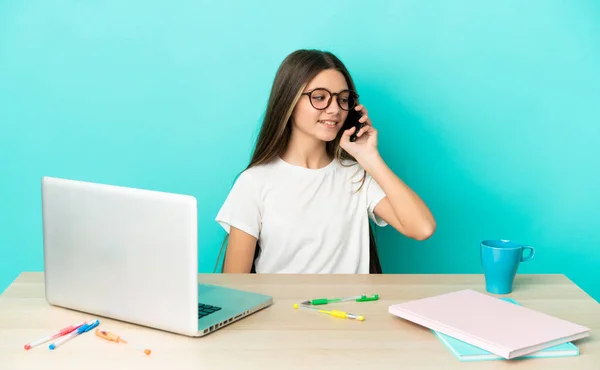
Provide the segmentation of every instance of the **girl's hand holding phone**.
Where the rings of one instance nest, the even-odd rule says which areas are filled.
[[[373,126],[368,114],[367,110],[361,103],[354,108],[357,112],[363,116],[357,121],[363,125],[358,132],[356,141],[351,141],[350,137],[355,133],[356,129],[354,125],[348,129],[345,130],[340,141],[340,146],[356,159],[360,163],[372,157],[379,156],[377,136],[377,131]]]

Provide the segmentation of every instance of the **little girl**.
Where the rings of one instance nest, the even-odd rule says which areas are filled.
[[[436,229],[435,221],[429,209],[419,197],[389,169],[378,150],[377,133],[364,106],[360,104],[352,78],[342,62],[331,53],[315,50],[298,50],[287,56],[277,71],[261,130],[249,165],[239,176],[215,219],[229,234],[223,269],[227,273],[370,273],[370,220],[378,226],[389,225],[408,237],[420,240],[428,239]],[[361,124],[357,134],[354,126],[344,126],[356,121]]]

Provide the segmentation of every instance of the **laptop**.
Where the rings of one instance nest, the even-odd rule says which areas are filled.
[[[200,337],[220,329],[271,305],[274,301],[271,296],[225,287],[199,283],[198,262],[197,200],[194,196],[50,177],[42,177],[42,207],[45,293],[48,304],[192,337]]]

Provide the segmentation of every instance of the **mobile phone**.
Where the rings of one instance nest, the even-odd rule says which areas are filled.
[[[349,111],[348,115],[343,127],[343,130],[347,130],[351,128],[351,127],[355,127],[356,128],[354,132],[350,137],[350,141],[352,142],[356,141],[359,130],[363,127],[364,127],[364,123],[359,122],[359,120],[362,116],[362,113],[353,109],[353,110]]]

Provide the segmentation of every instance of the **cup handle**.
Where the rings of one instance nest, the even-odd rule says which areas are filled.
[[[535,253],[535,249],[531,246],[523,246],[522,249],[522,253],[521,262],[525,262],[530,260],[534,258]],[[525,250],[529,250],[530,252],[528,256],[526,257],[524,256],[525,252]]]

